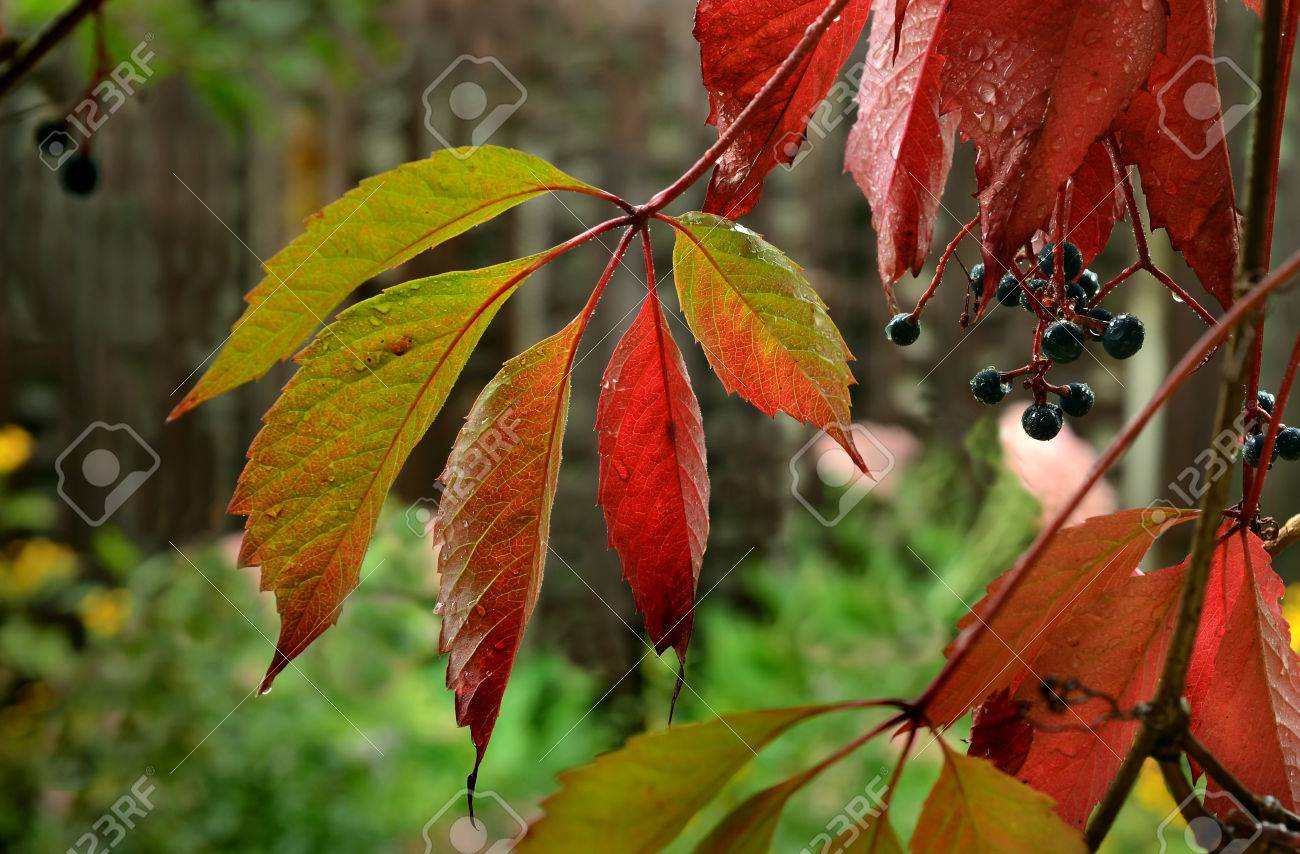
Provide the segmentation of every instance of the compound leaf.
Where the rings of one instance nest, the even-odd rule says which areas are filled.
[[[287,358],[324,321],[350,292],[371,278],[535,196],[560,189],[591,194],[595,189],[530,154],[493,146],[473,149],[444,149],[427,158],[372,177],[309,218],[306,231],[265,263],[267,275],[246,297],[249,306],[235,324],[219,355],[194,387],[170,413],[172,419],[224,392],[261,376],[278,361]]]

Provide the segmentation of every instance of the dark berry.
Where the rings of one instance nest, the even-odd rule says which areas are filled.
[[[1076,360],[1083,352],[1083,333],[1079,326],[1070,321],[1058,320],[1048,325],[1043,334],[1042,343],[1043,353],[1054,362],[1067,363]]]
[[[1272,414],[1275,406],[1275,396],[1270,392],[1261,389],[1257,393],[1257,407],[1267,413]]]
[[[1281,427],[1275,442],[1275,449],[1278,456],[1287,461],[1293,461],[1300,460],[1300,428],[1294,427]]]
[[[1099,320],[1104,324],[1108,324],[1113,316],[1111,312],[1106,309],[1099,307],[1095,307],[1085,311],[1086,316]],[[1091,338],[1099,340],[1103,337],[1104,330],[1101,332],[1094,331],[1089,327],[1088,334]]]
[[[1044,289],[1049,283],[1048,281],[1040,278],[1034,278],[1027,281],[1020,295],[1019,300],[1021,307],[1027,311],[1034,312],[1042,293],[1045,293]]]
[[[1055,437],[1061,429],[1064,419],[1061,407],[1050,403],[1030,405],[1024,412],[1022,418],[1022,427],[1030,437],[1040,441],[1048,441]]]
[[[1264,433],[1248,436],[1243,446],[1243,457],[1248,464],[1256,468],[1260,466],[1263,452],[1267,437]],[[1275,441],[1273,456],[1274,460],[1280,453]]]
[[[1077,305],[1086,302],[1089,298],[1083,286],[1076,282],[1071,282],[1066,287],[1066,293],[1069,300]]]
[[[71,194],[83,196],[91,194],[95,189],[98,183],[98,168],[93,159],[83,155],[75,155],[64,164],[61,170],[64,189]]]
[[[1016,303],[1020,298],[1021,290],[1019,281],[1014,273],[1007,272],[1000,280],[996,289],[995,296],[999,304],[1006,306]]]
[[[1003,381],[997,369],[991,366],[978,372],[969,383],[973,395],[980,402],[991,405],[996,404],[1003,400],[1010,391],[1011,387],[1009,383]]]
[[[890,320],[886,327],[886,336],[890,341],[899,346],[908,346],[916,341],[920,333],[920,322],[907,313],[899,313]]]
[[[1068,393],[1061,396],[1060,406],[1065,413],[1073,417],[1084,417],[1091,411],[1095,401],[1095,395],[1088,384],[1075,382],[1067,385]]]
[[[1079,276],[1083,268],[1083,260],[1081,252],[1074,244],[1067,242],[1063,246],[1063,260],[1065,281],[1072,281]],[[1040,273],[1046,277],[1052,277],[1054,270],[1054,244],[1049,242],[1040,251],[1038,257],[1038,265]]]
[[[1139,351],[1144,343],[1144,327],[1141,321],[1133,315],[1123,313],[1113,317],[1109,322],[1103,335],[1103,347],[1110,356],[1117,359],[1127,359]]]
[[[1078,284],[1083,288],[1089,300],[1095,297],[1100,291],[1101,284],[1096,273],[1086,268],[1079,276],[1077,280]]]
[[[977,298],[982,297],[984,290],[984,281],[985,265],[982,263],[978,263],[971,268],[969,276],[969,285],[971,290]]]

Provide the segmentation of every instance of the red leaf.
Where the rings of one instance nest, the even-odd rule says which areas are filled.
[[[569,369],[582,328],[580,319],[506,363],[482,392],[465,420],[441,479],[445,485],[431,532],[440,575],[439,612],[442,616],[440,651],[449,655],[447,685],[455,691],[457,724],[470,727],[480,763],[497,717],[507,681],[541,584],[570,390]]]
[[[1192,706],[1192,730],[1215,756],[1251,791],[1275,796],[1290,810],[1300,805],[1300,660],[1290,648],[1290,631],[1278,605],[1285,587],[1271,566],[1271,558],[1256,536],[1235,534],[1226,545],[1227,559],[1216,563],[1210,582],[1187,694]]]
[[[905,15],[900,14],[906,3],[881,0],[874,13],[869,50],[857,100],[858,118],[847,142],[845,164],[870,202],[877,239],[878,268],[887,288],[909,270],[915,276],[921,270],[932,239],[934,222],[951,163],[957,115],[939,116],[940,75],[945,59],[936,54],[937,32],[945,0],[914,0]],[[899,50],[894,57],[895,34]],[[901,29],[895,30],[895,14]]]
[[[1155,536],[1167,526],[1193,518],[1195,513],[1170,514],[1158,527],[1146,518],[1149,511],[1134,509],[1092,519],[1060,532],[1024,582],[1009,596],[997,616],[988,617],[989,601],[1005,583],[1006,575],[991,583],[988,593],[958,625],[965,630],[986,619],[989,627],[974,642],[963,661],[932,700],[926,714],[936,725],[945,726],[998,690],[1017,686],[1030,672],[1029,668],[1067,617],[1091,610],[1110,588],[1133,574]]]
[[[1163,5],[1144,0],[1098,3],[1093,0],[1011,0],[997,4],[976,0],[953,0],[941,26],[939,52],[950,60],[944,76],[944,111],[960,110],[962,135],[975,141],[982,233],[990,258],[1004,267],[1016,250],[1044,224],[1052,210],[1058,189],[1083,161],[1090,146],[1109,129],[1115,115],[1144,80],[1157,51],[1163,48],[1166,22]]]
[[[657,653],[673,645],[683,661],[692,630],[694,598],[708,531],[709,488],[701,413],[687,376],[685,363],[668,329],[656,294],[650,295],[615,350],[603,378],[596,419],[600,456],[599,501],[604,511],[611,545],[618,550],[622,567]]]
[[[1026,762],[1034,739],[1034,733],[1025,715],[1026,707],[1011,698],[1009,692],[1005,689],[998,692],[976,708],[973,714],[970,738],[969,755],[993,761],[999,769],[1009,774],[1016,774]]]
[[[771,95],[753,120],[717,162],[707,193],[704,211],[737,219],[750,211],[759,199],[763,178],[779,164],[790,164],[798,154],[812,113],[826,95],[840,69],[854,49],[870,10],[871,0],[850,0],[797,71]],[[825,0],[699,0],[693,34],[700,44],[703,83],[709,94],[711,109],[707,122],[724,133],[800,40],[825,7]]]
[[[1108,786],[1136,734],[1137,722],[1102,720],[1112,707],[1100,699],[1089,700],[1060,713],[1052,714],[1042,699],[1040,679],[1075,679],[1083,686],[1112,696],[1125,711],[1153,696],[1173,628],[1185,573],[1185,566],[1144,575],[1122,577],[1100,596],[1082,598],[1045,633],[1045,641],[1013,694],[1030,714],[1026,726],[1028,739],[1005,740],[989,728],[988,718],[1001,706],[995,700],[978,710],[972,740],[989,747],[983,753],[1002,769],[1054,798],[1061,818],[1081,829]],[[1064,732],[1034,728],[1042,725],[1072,727]]]
[[[1175,248],[1179,249],[1206,289],[1226,308],[1232,301],[1232,287],[1239,251],[1238,219],[1227,147],[1221,128],[1216,67],[1213,61],[1214,0],[1170,0],[1168,51],[1157,56],[1144,89],[1134,94],[1130,107],[1116,120],[1121,160],[1138,166],[1153,228],[1165,227]],[[1188,110],[1189,93],[1192,106],[1204,106],[1211,114],[1200,118]]]
[[[1105,247],[1116,223],[1125,213],[1124,199],[1120,187],[1123,176],[1117,173],[1104,144],[1098,141],[1089,148],[1084,160],[1073,174],[1069,214],[1063,230],[1065,238],[1076,245],[1082,253],[1085,266]],[[1048,228],[1054,233],[1056,220],[1054,215]]]

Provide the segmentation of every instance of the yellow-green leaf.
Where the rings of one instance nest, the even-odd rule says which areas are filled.
[[[266,276],[245,298],[249,304],[213,364],[170,415],[173,419],[207,400],[262,375],[278,361],[290,356],[354,289],[371,278],[537,195],[558,190],[591,193],[599,191],[530,154],[493,146],[482,146],[466,158],[464,149],[448,149],[365,180],[359,186],[308,219],[306,232],[266,262]]]
[[[1054,812],[1052,799],[999,770],[988,761],[960,754],[944,746],[944,767],[924,805],[910,847],[913,854],[1038,854],[1049,851],[1055,854],[1086,854],[1087,848],[1079,832],[1060,819]]]
[[[358,584],[358,572],[384,498],[408,454],[433,421],[475,345],[501,305],[540,262],[540,255],[477,270],[447,273],[398,285],[341,313],[299,356],[300,368],[264,419],[265,425],[248,450],[248,461],[229,508],[248,517],[240,565],[261,565],[261,589],[275,591],[282,624],[276,654],[265,683],[337,620],[342,603]]]
[[[707,722],[674,726],[657,732],[633,736],[622,749],[599,757],[591,764],[559,774],[561,789],[541,803],[545,814],[532,825],[516,850],[523,852],[555,852],[561,854],[589,849],[595,839],[603,850],[633,853],[658,851],[677,836],[685,825],[757,751],[800,721],[845,707],[845,703],[729,714]]]
[[[855,382],[848,365],[851,355],[819,296],[794,262],[754,232],[730,220],[694,211],[673,220],[677,233],[674,254],[674,275],[682,311],[712,368],[728,391],[739,394],[770,416],[779,411],[827,432],[866,470],[849,434],[850,412],[849,386]]]

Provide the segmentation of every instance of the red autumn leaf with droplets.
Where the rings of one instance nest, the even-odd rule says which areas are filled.
[[[457,724],[470,727],[477,752],[476,771],[488,744],[523,634],[538,597],[547,550],[551,509],[555,492],[570,391],[569,370],[582,329],[581,317],[561,331],[507,362],[479,396],[458,436],[441,479],[444,487],[431,531],[440,579],[438,612],[442,615],[440,651],[448,655],[447,686],[455,691]]]
[[[1124,214],[1124,200],[1120,187],[1122,176],[1118,174],[1103,143],[1097,142],[1090,147],[1083,161],[1071,177],[1070,206],[1063,228],[1063,238],[1079,247],[1085,266],[1105,247],[1116,223]],[[1048,234],[1055,234],[1056,218],[1054,213],[1049,224]]]
[[[952,161],[956,115],[939,115],[939,99],[944,58],[934,51],[945,0],[913,0],[901,20],[901,29],[895,30],[894,5],[888,0],[876,4],[870,37],[870,46],[857,99],[858,119],[847,141],[845,164],[870,202],[877,239],[878,269],[887,288],[908,272],[919,274],[929,250],[941,197]]]
[[[1101,699],[1091,699],[1056,715],[1047,709],[1042,694],[1043,679],[1075,679],[1089,689],[1106,692],[1125,710],[1152,697],[1173,627],[1184,577],[1184,567],[1144,575],[1126,576],[1098,596],[1085,595],[1044,634],[1044,643],[1010,696],[995,697],[976,712],[972,752],[995,761],[998,767],[1054,798],[1061,818],[1081,828],[1108,786],[1136,734],[1137,722],[1104,720],[1111,707]],[[1007,703],[1029,710],[1027,719],[1012,710],[1019,723],[1008,721]],[[1039,730],[1037,726],[1070,727],[1062,731]],[[1019,734],[1019,739],[998,737],[1007,733]]]
[[[1192,706],[1192,732],[1250,791],[1275,795],[1290,810],[1300,806],[1300,660],[1290,647],[1290,630],[1278,606],[1285,587],[1271,565],[1271,559],[1258,537],[1247,532],[1243,549],[1241,533],[1231,536],[1228,548],[1230,559],[1217,565],[1208,582],[1206,602],[1186,691]]]
[[[1239,251],[1238,218],[1225,131],[1245,117],[1235,106],[1221,116],[1213,44],[1215,0],[1171,0],[1168,48],[1154,60],[1145,88],[1135,94],[1127,110],[1115,120],[1121,160],[1138,166],[1152,228],[1165,227],[1172,242],[1207,289],[1224,307],[1230,304]]]
[[[926,715],[937,725],[946,726],[999,689],[1016,687],[1029,673],[1029,667],[1064,621],[1076,612],[1090,609],[1112,587],[1133,574],[1155,537],[1167,527],[1195,516],[1191,513],[1170,511],[1160,525],[1150,522],[1146,510],[1134,509],[1092,519],[1059,532],[1024,582],[1014,590],[996,615],[989,618],[990,602],[1008,582],[1004,575],[989,585],[989,592],[957,625],[967,632],[988,618],[988,630],[980,634],[940,691],[932,697]],[[948,648],[951,656],[960,639]]]
[[[991,272],[1007,268],[1017,249],[1048,221],[1059,189],[1083,161],[1090,146],[1110,128],[1114,115],[1145,80],[1155,54],[1164,46],[1166,20],[1163,5],[1145,0],[1124,0],[1103,4],[1087,0],[1016,0],[993,4],[976,0],[953,0],[943,18],[938,51],[949,60],[944,72],[943,109],[960,111],[960,133],[975,142],[982,235]]]
[[[611,546],[618,551],[623,570],[657,653],[673,645],[683,663],[693,624],[694,598],[707,537],[709,488],[701,413],[687,376],[685,363],[670,333],[656,293],[645,299],[640,313],[616,347],[604,376],[596,417],[600,454],[599,501],[604,512]]]
[[[747,214],[759,200],[764,177],[778,165],[792,163],[799,153],[811,115],[827,94],[841,68],[854,49],[867,20],[872,0],[850,0],[789,80],[764,101],[755,120],[749,124],[716,163],[702,210],[735,219]],[[711,101],[708,122],[724,134],[798,43],[827,5],[821,0],[699,0],[693,33],[700,45],[703,83]]]
[[[1048,711],[1042,699],[1041,679],[1071,680],[1114,699],[1124,711],[1153,697],[1173,631],[1189,561],[1177,567],[1124,577],[1099,596],[1085,597],[1046,634],[1048,639],[1026,663],[1022,677],[1012,691],[993,695],[976,711],[971,750],[1054,798],[1063,819],[1082,828],[1114,777],[1136,733],[1137,722],[1105,719],[1112,707],[1102,699],[1087,700],[1055,715]],[[1289,648],[1289,631],[1277,605],[1284,589],[1261,542],[1253,535],[1230,534],[1226,525],[1212,560],[1206,599],[1191,660],[1186,693],[1192,706],[1192,732],[1253,791],[1273,793],[1292,808],[1300,791],[1300,659]]]

